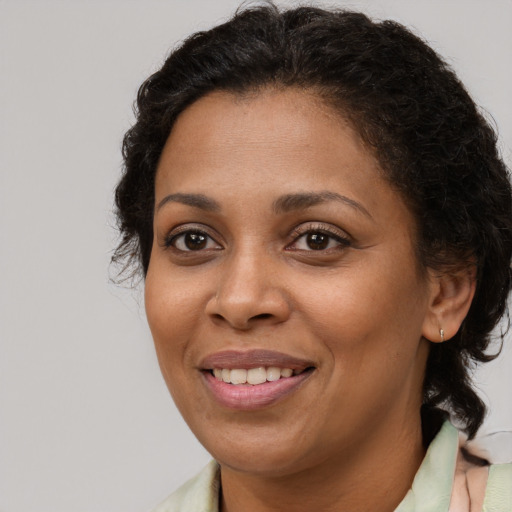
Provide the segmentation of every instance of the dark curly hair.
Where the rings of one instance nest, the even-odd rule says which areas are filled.
[[[475,434],[485,415],[485,406],[471,386],[470,372],[475,363],[488,361],[493,357],[486,354],[492,330],[504,313],[511,284],[512,219],[510,182],[507,169],[496,150],[497,137],[449,66],[424,42],[401,25],[392,21],[374,22],[361,13],[305,7],[281,11],[270,3],[240,10],[229,21],[210,30],[192,35],[169,56],[162,67],[142,84],[137,95],[136,122],[123,139],[125,169],[115,195],[121,239],[113,259],[127,270],[147,272],[152,245],[155,173],[161,152],[178,115],[197,99],[214,90],[223,90],[238,94],[270,87],[281,88],[292,86],[312,91],[347,118],[378,160],[390,184],[399,191],[416,218],[418,259],[422,267],[445,272],[477,265],[477,289],[471,308],[459,331],[449,343],[431,345],[424,384],[424,407],[449,407],[471,438]]]

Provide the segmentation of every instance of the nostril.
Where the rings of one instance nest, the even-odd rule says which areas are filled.
[[[265,319],[272,318],[273,315],[271,314],[260,314],[252,317],[251,319]]]

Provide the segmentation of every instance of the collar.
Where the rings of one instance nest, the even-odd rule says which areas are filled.
[[[413,481],[411,488],[394,512],[415,512],[448,511],[450,502],[458,452],[459,440],[459,434],[457,430],[449,421],[445,421],[439,432],[430,444],[422,463],[419,468]]]

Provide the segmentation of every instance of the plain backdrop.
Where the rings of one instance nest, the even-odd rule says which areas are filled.
[[[237,0],[55,1],[0,0],[0,219],[1,307],[0,325],[0,512],[142,512],[150,509],[209,460],[177,413],[161,378],[145,318],[141,289],[125,290],[109,283],[109,263],[116,236],[111,210],[113,189],[121,169],[120,144],[123,134],[133,121],[131,106],[140,83],[161,64],[169,49],[186,35],[224,20],[239,5]],[[492,117],[499,128],[501,149],[509,165],[512,161],[512,102],[511,97],[512,1],[368,0],[329,3],[363,10],[378,18],[393,18],[415,28],[451,63],[476,100]],[[477,372],[476,379],[492,410],[482,433],[512,429],[512,351],[508,342],[500,359]]]

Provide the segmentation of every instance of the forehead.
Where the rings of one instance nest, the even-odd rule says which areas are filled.
[[[269,174],[274,180],[281,174],[289,174],[293,169],[297,179],[310,177],[313,182],[322,168],[324,177],[338,178],[340,169],[351,168],[352,178],[373,173],[376,180],[382,173],[376,159],[365,147],[357,133],[345,119],[313,93],[290,88],[282,90],[268,90],[242,95],[219,91],[204,96],[183,111],[176,121],[162,153],[157,172],[157,187],[162,180],[176,182],[182,179],[192,179],[195,174],[202,170],[202,180],[214,181],[214,176],[220,177],[220,172],[229,169],[232,179],[254,173],[262,177]]]

